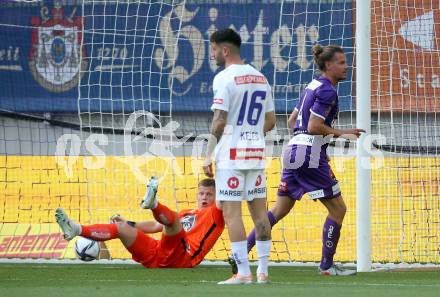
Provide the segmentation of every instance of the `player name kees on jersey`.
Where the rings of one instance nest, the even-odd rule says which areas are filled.
[[[252,141],[253,140],[259,140],[259,136],[258,132],[252,131],[247,131],[245,132],[241,132],[240,135],[240,140]]]

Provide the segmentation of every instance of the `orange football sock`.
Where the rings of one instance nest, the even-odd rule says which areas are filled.
[[[80,236],[81,236],[98,241],[104,241],[112,239],[118,238],[118,229],[116,224],[95,224],[93,225],[82,225],[82,230]]]
[[[156,208],[152,209],[153,215],[156,220],[160,223],[164,225],[170,226],[171,225],[175,222],[176,218],[176,213],[171,210],[166,206],[158,202]]]

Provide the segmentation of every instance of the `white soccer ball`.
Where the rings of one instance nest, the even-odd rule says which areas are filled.
[[[87,239],[88,238],[79,237],[75,244],[74,249],[75,247],[75,252],[78,258],[79,259],[83,261],[91,261],[97,259],[99,255],[100,249],[99,243],[93,240]]]

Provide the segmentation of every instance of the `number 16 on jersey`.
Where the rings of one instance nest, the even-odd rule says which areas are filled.
[[[253,126],[257,125],[261,115],[263,108],[261,101],[264,101],[266,98],[266,91],[257,90],[252,93],[249,105],[247,104],[248,100],[248,91],[245,92],[243,97],[242,104],[240,108],[239,114],[237,122],[237,126],[243,125],[246,116],[247,123]]]

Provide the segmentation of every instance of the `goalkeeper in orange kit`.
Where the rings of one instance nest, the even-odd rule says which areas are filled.
[[[197,198],[198,205],[197,209],[184,210],[177,213],[158,202],[156,195],[158,187],[158,180],[153,177],[149,182],[145,196],[141,203],[141,207],[152,211],[155,221],[148,221],[138,223],[124,220],[121,216],[113,216],[113,223],[107,224],[81,225],[73,222],[61,208],[57,209],[55,214],[56,220],[61,228],[66,240],[72,240],[76,235],[98,241],[104,241],[119,238],[126,248],[132,255],[133,260],[148,268],[190,268],[198,265],[212,248],[222,233],[225,225],[220,207],[215,200],[215,181],[211,179],[204,179],[199,183]],[[161,240],[156,240],[145,233],[162,232]]]

